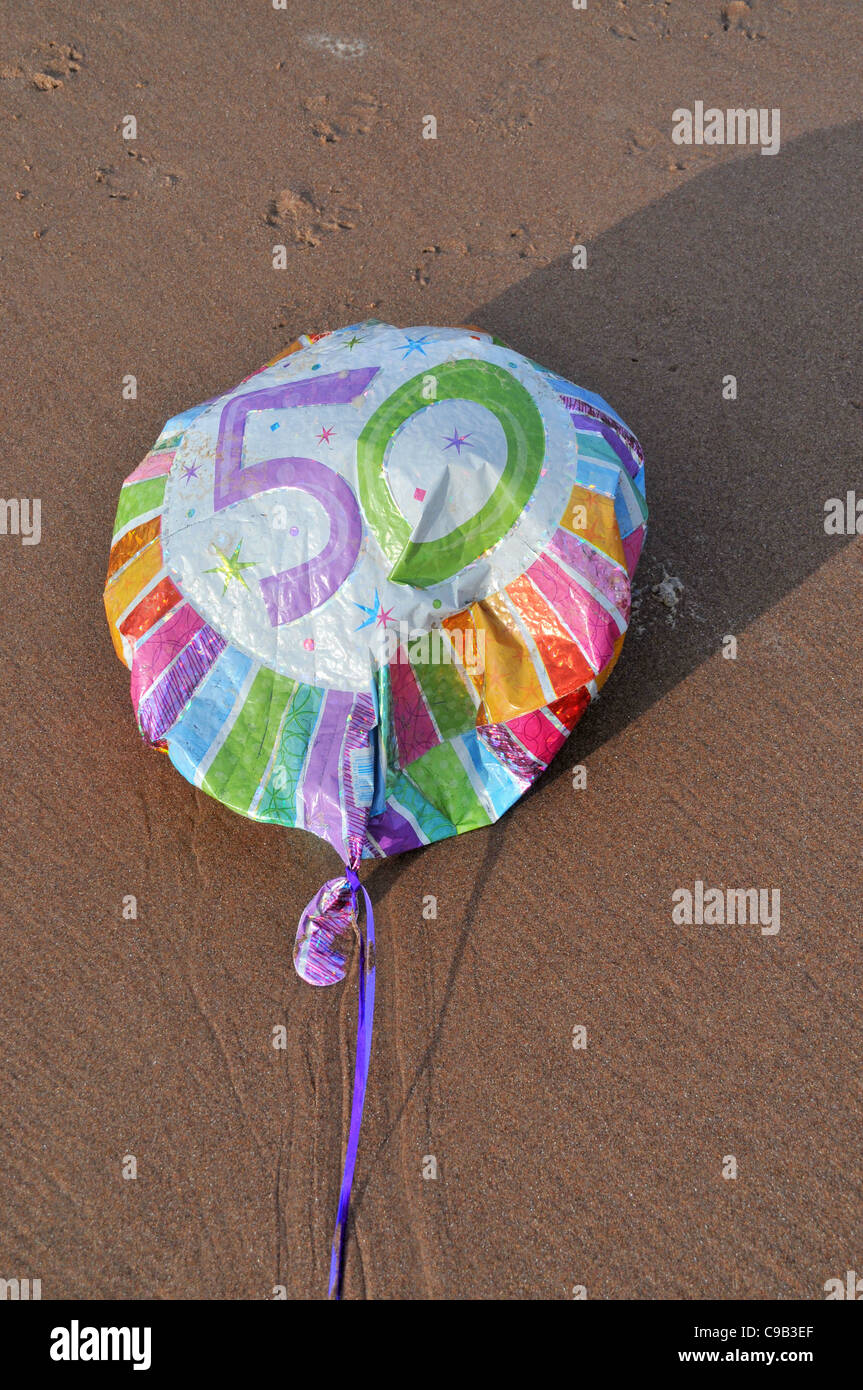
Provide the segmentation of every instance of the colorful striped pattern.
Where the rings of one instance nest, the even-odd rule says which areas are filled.
[[[451,616],[408,652],[402,648],[367,694],[321,689],[278,675],[230,645],[187,603],[165,570],[160,535],[166,481],[184,433],[211,401],[175,417],[166,425],[155,448],[128,477],[119,497],[105,592],[106,612],[117,653],[131,669],[131,692],[141,735],[165,751],[186,778],[233,809],[262,822],[305,828],[333,843],[346,860],[399,853],[497,820],[545,770],[609,675],[619,655],[630,614],[630,582],[645,538],[644,459],[637,440],[603,400],[545,372],[570,414],[578,446],[575,484],[548,548],[508,586]],[[302,963],[310,978],[338,968],[337,947],[319,961],[309,949]],[[305,335],[272,362],[302,350],[324,335]],[[337,919],[343,905],[321,900],[320,920]]]

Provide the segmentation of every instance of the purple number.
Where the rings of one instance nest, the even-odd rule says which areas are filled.
[[[271,458],[243,468],[242,458],[245,417],[252,411],[311,405],[348,403],[365,390],[379,368],[369,367],[263,388],[232,399],[222,412],[215,455],[214,512],[270,489],[284,487],[301,489],[323,506],[331,526],[328,541],[316,557],[259,582],[272,626],[288,623],[322,605],[341,585],[354,567],[362,539],[362,521],[353,490],[335,471],[317,460],[298,457]]]

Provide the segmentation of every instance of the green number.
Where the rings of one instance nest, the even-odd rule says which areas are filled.
[[[499,541],[516,522],[538,481],[545,453],[545,433],[541,415],[529,392],[507,371],[491,363],[470,360],[441,365],[410,379],[389,396],[372,415],[358,439],[358,479],[360,499],[368,524],[392,567],[389,577],[394,581],[422,589],[450,578]],[[410,539],[411,528],[393,498],[384,471],[385,452],[393,436],[413,414],[432,405],[421,393],[429,374],[436,378],[435,402],[445,399],[464,399],[487,407],[497,418],[506,436],[507,456],[504,471],[491,497],[473,517],[440,539],[416,542]]]

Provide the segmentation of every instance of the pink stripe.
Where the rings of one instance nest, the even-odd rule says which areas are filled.
[[[641,525],[622,541],[626,564],[629,575],[633,575],[643,546],[645,531],[645,526]]]
[[[127,477],[123,486],[164,475],[170,472],[176,450],[165,452],[148,454],[135,471]]]
[[[548,765],[565,740],[565,735],[561,730],[541,709],[517,717],[508,721],[506,726],[519,742],[539,761],[544,765]]]
[[[581,575],[616,607],[624,619],[628,621],[630,606],[630,588],[627,576],[620,567],[571,532],[560,528],[552,539],[550,547],[572,570]]]
[[[400,647],[389,668],[392,697],[392,715],[396,734],[401,767],[405,767],[441,742],[429,713],[415,675],[404,648]]]
[[[148,638],[137,645],[134,656],[131,690],[133,702],[136,708],[141,698],[204,625],[204,621],[189,604],[183,604],[160,626],[154,630]]]
[[[618,627],[606,610],[576,581],[572,579],[544,554],[527,570],[527,576],[539,591],[544,595],[575,638],[585,657],[596,672],[602,670],[613,654],[615,644],[620,634]]]

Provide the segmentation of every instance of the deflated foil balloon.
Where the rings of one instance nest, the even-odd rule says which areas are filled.
[[[332,333],[305,336],[233,390],[174,417],[120,493],[104,601],[116,650],[131,670],[131,694],[140,732],[195,785],[252,819],[309,830],[334,846],[347,867],[312,899],[299,924],[293,962],[312,985],[344,978],[346,932],[359,939],[360,1020],[351,1125],[332,1257],[330,1295],[339,1295],[348,1207],[369,1057],[374,983],[373,918],[357,875],[360,858],[385,857],[495,822],[543,772],[605,680],[619,655],[630,613],[630,583],[646,533],[644,462],[639,443],[610,406],[477,329],[410,328],[367,321]],[[359,891],[366,900],[366,933],[357,924]]]

